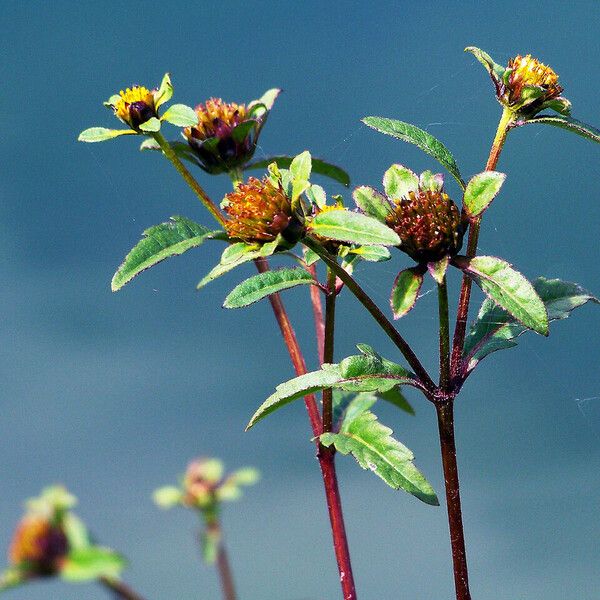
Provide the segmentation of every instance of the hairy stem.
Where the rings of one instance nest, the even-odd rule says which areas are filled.
[[[123,582],[117,579],[106,577],[101,577],[98,581],[114,595],[114,597],[124,600],[144,600],[144,598],[133,590]]]
[[[446,275],[444,275],[442,282],[438,284],[439,325],[439,331],[440,373],[439,386],[443,391],[448,391],[450,380],[450,349],[449,318],[448,295]]]
[[[472,281],[467,275],[463,275],[457,313],[452,352],[452,377],[462,375],[462,353],[464,345],[469,308]],[[495,170],[508,133],[513,123],[513,114],[508,109],[504,108],[490,151],[485,170]],[[481,215],[471,220],[466,254],[470,259],[476,255],[482,216]]]
[[[317,348],[320,365],[324,363],[324,350],[325,326],[323,308],[321,298],[321,291],[319,287],[315,285],[310,285],[310,295],[313,311]],[[307,267],[307,269],[311,274],[316,281],[317,279],[317,270],[314,264]]]
[[[224,224],[225,220],[219,209],[209,197],[202,187],[198,183],[178,157],[168,142],[160,132],[155,132],[152,135],[160,147],[163,153],[170,161],[178,172],[196,195],[208,210],[221,226]]]
[[[431,378],[409,345],[381,310],[350,274],[339,265],[336,260],[332,257],[314,240],[307,238],[302,242],[319,255],[326,264],[348,288],[369,312],[392,341],[396,345],[429,393],[435,392],[436,387]]]
[[[446,499],[452,553],[455,587],[457,600],[471,600],[468,582],[468,572],[464,536],[462,517],[454,428],[453,399],[436,405],[440,443],[445,483]]]

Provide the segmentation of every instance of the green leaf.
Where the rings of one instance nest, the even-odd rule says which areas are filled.
[[[369,411],[362,411],[353,419],[345,419],[339,433],[326,433],[321,435],[319,439],[323,445],[328,446],[334,445],[339,452],[345,455],[352,454],[362,468],[373,472],[394,489],[402,489],[428,504],[436,506],[440,504],[433,489],[413,463],[414,456],[410,450],[392,437],[393,431],[379,422],[374,414]]]
[[[169,144],[175,153],[180,159],[188,161],[196,166],[200,166],[198,159],[188,144],[183,142],[175,141],[170,141]],[[145,151],[149,150],[162,152],[162,150],[154,138],[148,137],[140,144],[140,151]]]
[[[400,386],[399,386],[383,392],[376,392],[376,395],[381,399],[395,406],[411,415],[415,415],[415,410],[402,393]]]
[[[183,498],[183,494],[180,488],[173,486],[165,486],[155,490],[152,497],[155,504],[161,508],[167,509],[180,504]]]
[[[421,269],[415,267],[400,271],[393,285],[390,298],[390,304],[396,320],[408,313],[415,306],[423,281],[423,274]]]
[[[505,174],[494,171],[485,171],[474,176],[468,183],[465,190],[463,202],[465,208],[470,217],[475,217],[483,213],[498,193],[506,177]]]
[[[453,156],[443,143],[427,132],[413,125],[393,119],[371,116],[361,119],[365,124],[378,131],[406,142],[414,144],[426,153],[438,160],[458,182],[460,186],[464,189],[465,185],[461,177],[459,169]]]
[[[256,275],[248,279],[241,283],[232,290],[226,298],[223,304],[224,308],[239,308],[247,306],[256,302],[272,294],[300,285],[313,285],[316,283],[312,275],[303,268],[300,267],[291,269],[270,270]]]
[[[309,222],[309,229],[314,233],[327,238],[340,241],[362,245],[381,245],[396,246],[400,244],[400,238],[390,227],[368,216],[346,210],[332,210],[319,213]]]
[[[491,300],[487,298],[483,303],[477,317],[470,330],[465,340],[463,357],[467,362],[467,372],[471,371],[483,358],[498,350],[513,347],[517,345],[514,340],[527,330],[508,313]],[[545,305],[548,315],[549,321],[566,319],[574,309],[584,305],[589,302],[600,304],[599,300],[580,286],[574,283],[541,277],[533,281],[533,286]]]
[[[434,173],[430,170],[426,170],[420,174],[419,179],[419,188],[422,190],[436,191],[440,191],[443,189],[444,181],[443,175],[439,173]]]
[[[173,216],[170,221],[147,229],[144,233],[144,237],[130,252],[113,277],[111,284],[111,289],[116,292],[141,272],[153,266],[171,256],[179,255],[192,248],[200,246],[205,240],[210,238],[218,233],[181,216]]]
[[[158,132],[160,129],[161,123],[159,119],[155,117],[153,117],[145,122],[139,125],[139,129],[145,132],[149,133]]]
[[[259,481],[261,476],[259,470],[253,467],[245,467],[237,470],[228,477],[228,479],[234,481],[237,485],[250,486],[255,485]]]
[[[546,336],[548,335],[548,315],[544,304],[530,282],[520,273],[512,268],[510,264],[503,260],[492,256],[478,256],[471,259],[464,257],[455,257],[454,262],[460,268],[483,290],[486,295],[512,315],[517,320],[526,327]]]
[[[370,262],[382,262],[390,259],[391,257],[390,251],[386,247],[374,245],[376,246],[360,246],[349,249],[349,253],[356,255],[363,260]]]
[[[435,281],[440,285],[442,284],[448,268],[450,259],[447,255],[438,261],[432,262],[427,263],[427,268],[430,274]]]
[[[312,164],[311,156],[309,151],[305,151],[293,158],[290,164],[289,169],[292,176],[292,180],[307,181],[310,179]]]
[[[297,399],[322,389],[333,388],[356,392],[371,391],[384,392],[402,384],[417,385],[414,376],[402,366],[383,358],[366,345],[358,345],[362,354],[348,357],[343,360],[338,364],[323,364],[320,370],[302,375],[279,385],[276,390],[259,408],[252,417],[246,429],[250,428],[271,413]]]
[[[183,104],[173,104],[164,114],[161,119],[166,121],[176,126],[183,127],[190,127],[198,124],[198,117],[195,111],[190,107]]]
[[[478,61],[484,66],[492,78],[496,81],[500,81],[503,78],[506,68],[496,63],[491,57],[491,56],[484,51],[474,46],[465,47],[464,51],[473,54]]]
[[[163,104],[169,101],[173,94],[173,88],[170,77],[169,73],[166,73],[163,78],[160,86],[154,97],[154,102],[157,109]]]
[[[399,164],[394,164],[384,173],[383,184],[386,194],[390,200],[399,200],[407,196],[411,192],[417,192],[419,188],[419,177],[411,170]]]
[[[74,550],[69,553],[61,570],[61,577],[68,581],[77,582],[94,580],[101,577],[117,578],[120,574],[126,565],[126,561],[122,556],[110,549],[96,546],[88,546],[90,547]]]
[[[600,130],[592,126],[567,116],[549,115],[540,115],[535,117],[518,122],[517,125],[535,124],[533,123],[546,124],[565,129],[592,141],[600,144]]]
[[[100,127],[92,127],[81,132],[78,137],[78,141],[90,143],[100,142],[115,138],[122,135],[127,135],[136,134],[138,133],[131,129],[123,130],[117,130]]]
[[[63,517],[62,524],[70,549],[75,550],[89,547],[91,542],[87,528],[81,519],[71,512],[66,512]]]
[[[4,572],[0,573],[0,592],[16,587],[28,580],[28,574],[26,568],[18,566],[14,566],[6,569]]]
[[[391,212],[391,208],[390,204],[383,194],[368,186],[360,186],[353,191],[353,197],[357,207],[367,215],[374,218],[383,223],[385,223],[387,217]]]
[[[347,187],[350,185],[350,177],[342,168],[320,159],[312,157],[312,173],[325,176],[342,184]],[[293,159],[288,156],[276,156],[258,160],[244,166],[244,170],[250,170],[263,169],[267,168],[269,164],[276,163],[279,168],[285,169],[289,168]]]
[[[282,90],[278,88],[273,88],[268,90],[264,93],[262,97],[249,103],[247,108],[250,110],[256,105],[263,105],[267,110],[271,110],[273,106],[276,99]]]

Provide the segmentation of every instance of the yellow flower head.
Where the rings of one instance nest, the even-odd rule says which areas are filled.
[[[252,177],[245,183],[240,183],[235,191],[226,195],[223,204],[224,210],[230,217],[225,224],[225,228],[230,238],[237,239],[247,242],[269,242],[275,240],[279,234],[285,235],[287,229],[292,225],[296,225],[297,221],[293,216],[291,202],[281,186],[276,186],[266,176],[262,181]]]
[[[525,56],[520,55],[509,60],[507,67],[510,71],[505,93],[509,105],[515,105],[520,104],[527,100],[525,92],[527,87],[536,88],[541,92],[535,99],[538,102],[542,103],[546,101],[558,98],[564,89],[558,83],[558,76],[550,67],[543,64],[529,54]]]
[[[113,110],[118,118],[135,129],[141,124],[153,117],[157,117],[154,93],[143,86],[134,86],[118,93],[119,97],[113,105]]]

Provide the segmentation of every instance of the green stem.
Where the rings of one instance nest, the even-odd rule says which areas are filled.
[[[204,190],[198,183],[178,157],[168,142],[160,132],[151,133],[165,155],[169,159],[175,168],[204,205],[221,226],[224,226],[225,220],[219,209],[212,201]]]
[[[440,374],[439,387],[445,391],[449,391],[450,375],[450,345],[449,322],[448,289],[446,275],[438,285],[439,324],[440,328],[439,332]]]
[[[436,390],[435,384],[409,345],[381,310],[350,274],[337,263],[321,245],[311,238],[306,238],[302,241],[306,246],[314,251],[348,288],[369,312],[392,341],[396,345],[418,377],[429,394],[434,394]]]
[[[462,375],[462,354],[464,345],[469,308],[472,280],[464,274],[462,282],[452,349],[451,370],[454,377]],[[495,170],[508,133],[513,124],[514,114],[509,109],[504,108],[490,151],[485,170]],[[472,259],[476,254],[481,224],[482,215],[472,219],[470,225],[466,256]],[[463,218],[467,215],[463,210]]]

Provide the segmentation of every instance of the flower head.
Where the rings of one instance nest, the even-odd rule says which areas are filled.
[[[157,109],[155,101],[155,93],[158,91],[153,92],[142,86],[134,86],[118,93],[118,99],[115,101],[113,96],[114,104],[110,104],[118,118],[135,130],[142,124],[154,117],[158,117]]]
[[[68,554],[69,547],[67,538],[61,526],[57,524],[53,524],[47,516],[31,514],[24,517],[19,524],[13,537],[9,552],[9,560],[14,566],[23,568],[29,577],[40,576],[49,576],[58,572],[62,563]]]
[[[212,174],[227,172],[245,165],[253,156],[260,133],[276,98],[280,90],[274,89],[268,91],[262,98],[247,104],[228,103],[219,98],[212,98],[196,107],[198,124],[184,129],[184,135],[203,169]]]
[[[455,204],[445,192],[431,190],[419,190],[409,192],[407,196],[393,204],[393,209],[385,221],[394,229],[401,239],[402,243],[400,248],[418,263],[436,262],[447,256],[451,257],[457,254],[462,245],[463,231],[460,212]]]
[[[261,243],[272,242],[280,235],[288,242],[295,243],[299,238],[303,229],[301,222],[293,213],[291,201],[280,184],[275,184],[273,180],[266,177],[260,180],[250,176],[247,182],[238,184],[235,190],[225,196],[222,205],[229,218],[225,223],[225,228],[230,238],[250,243],[255,242]]]
[[[561,96],[563,89],[558,83],[558,76],[551,67],[543,64],[529,54],[524,56],[520,55],[510,59],[506,67],[499,65],[485,52],[475,47],[469,47],[465,50],[471,52],[487,69],[494,84],[498,101],[504,106],[522,118],[532,117],[544,109],[550,109],[567,116],[570,112],[571,104],[567,99]]]

